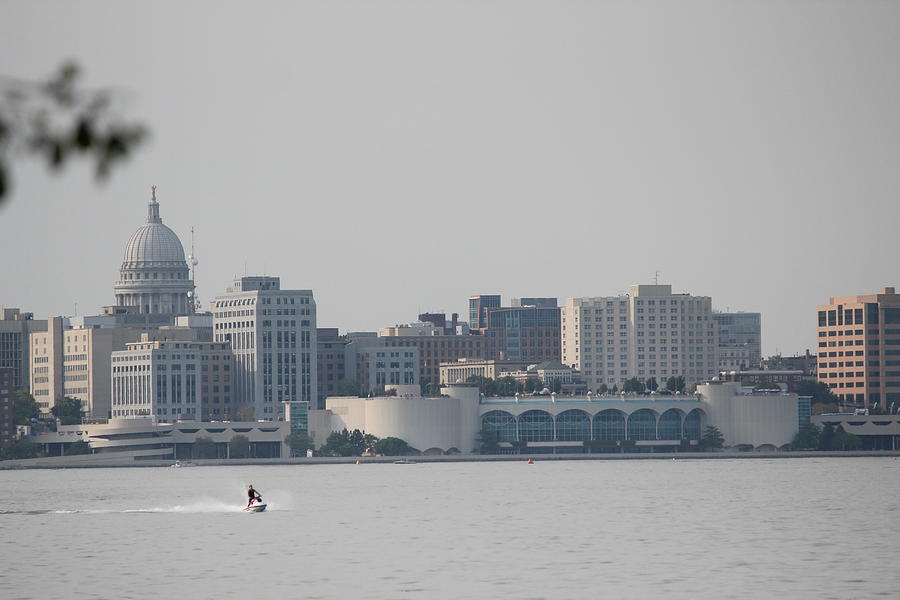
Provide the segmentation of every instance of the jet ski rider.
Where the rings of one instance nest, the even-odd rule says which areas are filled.
[[[261,496],[253,487],[251,483],[248,487],[248,507],[253,504],[254,501],[261,502],[262,500]]]

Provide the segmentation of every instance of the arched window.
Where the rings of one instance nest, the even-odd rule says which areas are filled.
[[[606,409],[594,416],[593,423],[593,439],[607,441],[624,440],[626,429],[626,419],[623,411],[612,409]]]
[[[682,412],[676,409],[670,409],[661,414],[658,424],[658,439],[663,440],[678,440],[682,439]]]
[[[584,410],[566,410],[556,417],[556,439],[559,441],[585,441],[590,440],[591,434],[591,421],[589,416]]]
[[[683,432],[684,439],[685,438],[699,441],[701,436],[702,420],[705,415],[701,409],[692,409],[684,419]]]
[[[654,412],[648,409],[640,409],[630,414],[627,423],[628,440],[656,440],[656,417]]]
[[[515,418],[508,412],[495,410],[485,413],[482,417],[482,430],[486,432],[497,432],[499,442],[511,442],[517,440],[517,431]]]
[[[518,419],[519,431],[519,439],[523,441],[553,441],[554,437],[554,425],[552,416],[544,410],[530,410],[520,415]]]

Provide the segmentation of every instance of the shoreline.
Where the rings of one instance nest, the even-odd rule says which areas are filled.
[[[429,463],[494,462],[525,462],[532,458],[535,463],[552,461],[667,460],[781,459],[824,458],[900,457],[900,451],[800,451],[796,452],[718,452],[696,453],[552,454],[484,455],[419,456],[397,457],[334,457],[247,459],[196,459],[189,461],[194,466],[214,467],[229,466],[297,466],[355,464],[392,464],[396,461],[406,459],[418,464]],[[132,459],[110,458],[95,454],[87,455],[4,460],[0,464],[0,470],[96,468],[167,468],[173,466],[174,460],[158,460],[136,461]]]

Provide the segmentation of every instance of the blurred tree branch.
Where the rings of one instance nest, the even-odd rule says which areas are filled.
[[[79,68],[73,63],[65,63],[50,80],[38,82],[0,76],[0,204],[10,194],[12,163],[15,159],[37,156],[53,171],[60,171],[71,158],[81,156],[93,160],[96,179],[105,179],[115,165],[123,160],[147,138],[147,131],[141,124],[124,122],[116,109],[117,94],[109,90],[84,90],[78,88]]]

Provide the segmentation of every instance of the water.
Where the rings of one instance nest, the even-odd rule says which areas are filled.
[[[393,598],[731,598],[896,598],[900,589],[900,460],[885,458],[814,458],[785,460],[681,460],[475,463],[110,469],[0,472],[0,598],[178,598]],[[258,488],[271,509],[259,515],[240,512],[247,482]]]

